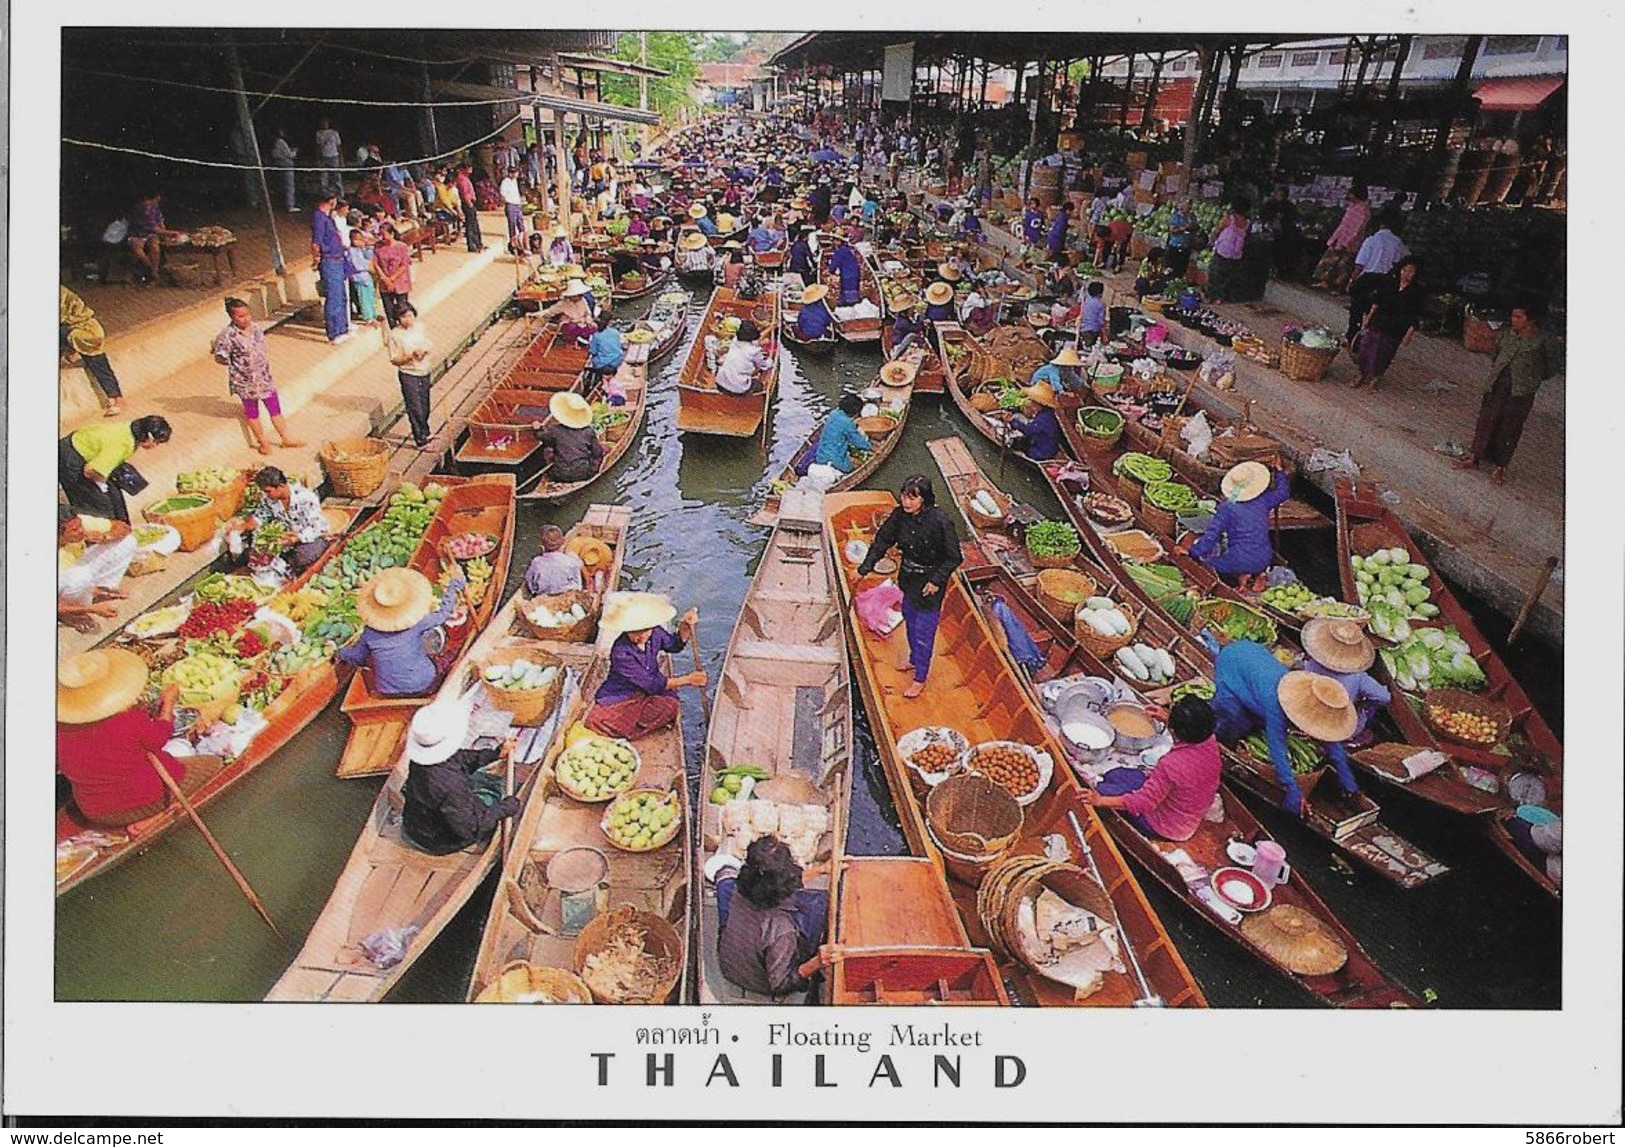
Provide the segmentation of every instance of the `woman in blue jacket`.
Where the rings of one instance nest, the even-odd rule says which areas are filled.
[[[1251,589],[1254,581],[1270,567],[1273,557],[1269,528],[1271,512],[1290,496],[1289,479],[1285,470],[1272,471],[1260,462],[1248,461],[1233,467],[1220,484],[1224,498],[1207,530],[1184,550],[1223,576],[1239,577],[1242,590]]]

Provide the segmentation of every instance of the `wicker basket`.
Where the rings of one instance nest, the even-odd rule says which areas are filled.
[[[1026,551],[1028,559],[1037,570],[1058,570],[1071,568],[1074,560],[1081,552],[1081,542],[1079,550],[1067,556],[1051,556],[1041,557],[1033,555],[1030,549]]]
[[[173,286],[184,288],[197,288],[203,286],[203,269],[201,263],[194,261],[184,261],[168,258],[163,264],[163,272]]]
[[[540,640],[571,643],[587,642],[591,639],[598,617],[597,603],[592,593],[582,590],[549,595],[539,595],[521,603],[517,611],[531,633]],[[543,605],[556,613],[565,612],[579,602],[586,613],[583,619],[567,627],[544,627],[533,621],[529,611]]]
[[[1112,656],[1117,650],[1131,643],[1137,634],[1143,615],[1130,604],[1114,600],[1116,608],[1127,618],[1129,625],[1128,632],[1122,635],[1108,636],[1100,634],[1074,614],[1074,631],[1080,645],[1100,660],[1109,664]]]
[[[926,800],[926,822],[931,838],[941,846],[967,857],[993,858],[1005,851],[1020,833],[1024,817],[1016,798],[1001,786],[980,774],[953,775],[934,787]]]
[[[666,977],[644,996],[601,993],[588,986],[595,1002],[610,1004],[663,1004],[669,1001],[676,989],[684,967],[685,951],[681,936],[667,920],[652,913],[641,911],[629,904],[623,904],[608,912],[600,914],[588,923],[576,940],[572,960],[573,971],[579,976],[583,973],[588,958],[605,948],[614,932],[630,923],[639,927],[645,932],[644,949],[654,956],[671,960],[674,966]]]
[[[1078,602],[1068,600],[1059,594],[1066,593],[1082,594],[1084,598],[1094,596],[1098,588],[1097,583],[1090,577],[1074,569],[1044,569],[1038,573],[1036,581],[1038,598],[1042,606],[1055,618],[1065,624],[1070,625],[1076,613]]]
[[[1321,379],[1337,356],[1337,348],[1317,349],[1307,348],[1294,340],[1283,338],[1281,345],[1281,370],[1290,380],[1313,382]]]
[[[1503,706],[1466,691],[1452,688],[1438,688],[1428,692],[1422,701],[1421,715],[1428,728],[1439,736],[1455,743],[1485,749],[1504,742],[1510,733],[1513,719],[1511,711]],[[1496,727],[1496,740],[1492,742],[1468,739],[1459,734],[1451,732],[1437,722],[1432,709],[1436,703],[1449,709],[1474,715],[1494,722]]]
[[[630,424],[629,419],[605,425],[600,432],[601,441],[606,445],[612,445],[620,441],[624,436]]]
[[[542,724],[556,706],[561,693],[565,672],[561,661],[539,652],[528,651],[524,655],[528,660],[555,668],[557,672],[551,682],[541,688],[525,690],[514,690],[502,688],[483,678],[484,670],[495,664],[509,663],[489,659],[480,665],[483,686],[493,705],[511,713],[514,725],[531,726]]]
[[[1177,515],[1172,511],[1161,509],[1142,497],[1138,511],[1138,519],[1149,529],[1168,538],[1177,536]]]
[[[1267,631],[1263,644],[1274,645],[1278,639],[1278,632],[1275,622],[1258,609],[1226,598],[1203,598],[1197,602],[1193,619],[1193,624],[1206,626],[1211,629],[1214,637],[1221,645],[1228,645],[1233,640],[1221,629],[1221,624],[1232,612],[1241,611],[1252,615],[1263,623]]]
[[[381,440],[369,438],[352,438],[332,441],[324,445],[320,453],[320,460],[336,496],[357,498],[364,497],[376,491],[382,484],[386,473],[390,449],[389,445]]]
[[[577,975],[560,969],[533,965],[521,960],[509,963],[500,970],[496,978],[476,996],[474,1003],[521,1003],[592,1004],[593,998],[590,989]],[[546,995],[546,999],[528,999],[524,997],[539,993]]]
[[[248,483],[248,476],[245,472],[228,485],[211,492],[216,517],[222,523],[233,519],[242,507]]]
[[[1281,451],[1281,444],[1277,439],[1239,430],[1236,434],[1215,436],[1210,445],[1209,454],[1216,466],[1227,468],[1248,460],[1268,461]]]
[[[220,522],[212,499],[195,509],[160,514],[149,508],[142,510],[143,518],[150,523],[171,526],[180,534],[180,549],[187,552],[196,551],[211,541],[217,533]]]
[[[856,425],[858,429],[873,442],[882,441],[896,430],[899,424],[895,418],[883,415],[858,418]]]
[[[1013,502],[1010,496],[999,491],[984,487],[983,488],[1001,509],[1000,516],[990,517],[977,509],[973,500],[977,491],[973,491],[964,500],[965,511],[974,524],[983,529],[999,529],[1003,527]]]
[[[1117,445],[1125,432],[1126,420],[1121,413],[1108,407],[1088,406],[1080,409],[1077,416],[1077,423],[1080,434],[1086,447],[1103,450],[1109,450]],[[1105,432],[1094,429],[1085,423],[1085,415],[1101,412],[1114,416],[1116,423],[1115,431]]]

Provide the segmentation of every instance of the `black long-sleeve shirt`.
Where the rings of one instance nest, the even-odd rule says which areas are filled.
[[[429,765],[412,762],[403,790],[405,805],[402,820],[403,828],[412,841],[431,854],[442,855],[456,852],[488,837],[501,820],[518,812],[519,804],[515,797],[506,797],[488,806],[476,796],[470,787],[469,775],[497,758],[501,750],[462,749],[440,764]]]
[[[933,610],[941,607],[949,578],[962,562],[961,544],[951,519],[940,507],[923,508],[918,514],[909,514],[900,507],[895,509],[878,530],[873,543],[858,570],[859,575],[867,575],[876,563],[895,545],[902,556],[897,583],[914,607]],[[927,583],[938,586],[938,593],[923,597],[921,591]]]

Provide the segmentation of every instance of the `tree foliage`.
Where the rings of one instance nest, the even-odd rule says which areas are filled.
[[[649,108],[667,116],[694,103],[693,87],[699,76],[698,52],[705,37],[699,32],[647,32],[647,64],[668,71],[669,75],[648,80]],[[639,107],[639,81],[638,77],[605,74],[601,80],[605,101],[628,107]],[[639,62],[641,48],[639,34],[627,32],[620,35],[612,57],[627,62]]]

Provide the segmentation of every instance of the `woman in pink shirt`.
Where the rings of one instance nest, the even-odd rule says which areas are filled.
[[[1222,303],[1229,299],[1238,280],[1242,258],[1251,224],[1249,216],[1250,204],[1244,199],[1237,199],[1231,205],[1231,209],[1212,237],[1212,259],[1208,274],[1208,293],[1210,303]]]
[[[1353,267],[1354,257],[1365,237],[1372,218],[1365,187],[1355,186],[1349,191],[1344,215],[1327,242],[1327,251],[1318,262],[1312,277],[1312,285],[1341,292],[1346,289]]]
[[[1153,837],[1182,842],[1195,835],[1219,788],[1222,761],[1214,735],[1215,721],[1209,702],[1190,695],[1176,702],[1168,713],[1167,725],[1176,742],[1149,773],[1133,768],[1116,768],[1103,775],[1095,790],[1083,789],[1083,801],[1098,808],[1120,808],[1134,826]]]

